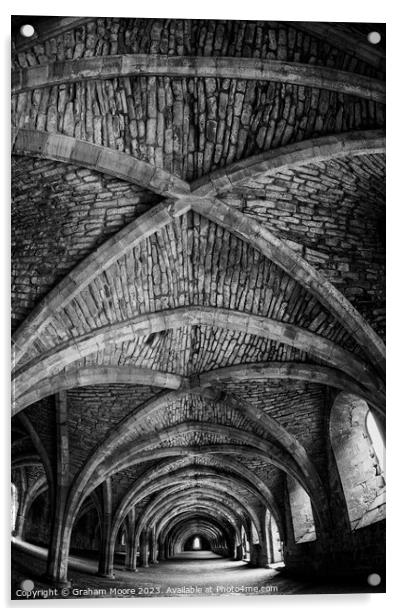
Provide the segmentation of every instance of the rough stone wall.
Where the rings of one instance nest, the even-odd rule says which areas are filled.
[[[331,409],[330,430],[330,439],[347,506],[351,526],[352,530],[366,526],[385,517],[385,478],[379,464],[366,427],[366,417],[369,410],[365,401],[353,396],[342,393],[337,396]]]
[[[47,350],[51,344],[59,344],[75,335],[82,335],[93,329],[131,318],[141,314],[193,305],[239,310],[296,324],[354,351],[356,344],[339,323],[311,294],[282,270],[251,247],[220,227],[195,214],[187,214],[130,250],[83,288],[74,300],[60,310],[48,327],[44,328],[27,355],[27,359]]]
[[[328,565],[328,555],[323,552],[322,542],[320,537],[313,541],[296,543],[294,538],[293,521],[288,492],[287,482],[284,478],[282,485],[282,489],[285,521],[286,527],[286,538],[284,544],[283,556],[286,567],[288,571],[294,574],[307,577],[309,580],[313,575],[316,580],[320,574],[325,576],[325,570]]]
[[[39,495],[37,499],[33,502],[26,519],[25,525],[24,540],[25,540],[39,546],[48,547],[50,536],[51,521],[49,500],[47,491],[43,494]]]
[[[324,40],[283,23],[255,21],[240,22],[223,20],[140,19],[98,18],[70,31],[48,39],[42,44],[33,45],[29,51],[16,53],[13,59],[17,66],[24,67],[50,62],[83,57],[132,53],[218,56],[253,57],[321,65],[371,76],[376,76],[381,73],[365,62],[358,59],[342,49],[333,47]]]
[[[311,264],[325,274],[326,278],[339,288],[381,336],[385,336],[385,244],[384,157],[380,155],[365,156],[341,159],[307,165],[293,170],[279,172],[275,176],[253,181],[248,180],[229,194],[220,195],[223,200],[263,223],[271,230],[284,239]]]
[[[353,129],[367,129],[381,127],[384,122],[384,105],[349,95],[304,86],[233,79],[218,80],[214,79],[155,77],[150,76],[63,84],[14,95],[12,108],[13,126],[62,134],[129,153],[189,181],[199,178],[211,171],[257,153],[320,135],[344,132]]]
[[[322,538],[318,536],[317,541],[304,544],[295,544],[292,538],[292,520],[290,507],[285,498],[285,517],[287,525],[287,536],[284,549],[286,566],[301,575],[308,576],[310,569],[314,570],[316,575],[332,575],[334,580],[338,578],[350,580],[356,575],[363,575],[362,579],[370,573],[379,573],[383,575],[385,568],[385,545],[384,541],[386,520],[373,521],[369,525],[352,530],[346,506],[344,492],[328,429],[325,429],[325,436],[327,444],[328,492],[329,511],[331,522],[331,533],[328,538],[329,542],[323,550],[322,543]],[[329,425],[329,414],[336,393],[332,393],[325,408],[325,423]],[[366,455],[361,464],[368,464]]]
[[[12,444],[11,449],[13,462],[14,461],[21,458],[26,456],[37,457],[37,453],[34,447],[31,439],[28,434],[24,433],[24,436],[20,436],[12,439]]]
[[[13,98],[13,112],[16,125],[65,134],[128,152],[187,179],[195,179],[218,167],[255,153],[315,135],[384,125],[384,106],[347,95],[338,94],[321,89],[232,79],[177,79],[150,76],[146,77],[83,81],[24,92]],[[311,66],[325,66],[367,75],[382,75],[372,67],[322,40],[287,25],[250,22],[246,25],[228,21],[170,20],[116,20],[97,20],[33,46],[30,50],[17,54],[17,65],[23,67],[84,57],[130,53],[246,57],[306,63]]]
[[[25,412],[34,429],[39,437],[48,456],[52,467],[55,468],[56,462],[56,449],[57,445],[56,436],[55,405],[55,396],[50,396],[43,399],[27,408]]]
[[[98,551],[100,544],[100,536],[99,521],[97,513],[94,508],[80,518],[73,527],[71,539],[71,547],[72,553],[78,553],[82,551],[86,552],[91,551]]]
[[[277,467],[267,463],[259,458],[247,457],[239,455],[238,460],[247,468],[251,470],[262,480],[268,485],[273,495],[277,502],[281,503],[283,499],[283,484],[285,473]]]
[[[12,178],[12,324],[13,330],[55,284],[59,282],[73,267],[116,232],[159,201],[159,197],[137,186],[82,168],[62,163],[25,157],[13,157]]]
[[[138,464],[128,469],[115,473],[112,478],[112,483],[114,510],[115,511],[128,490],[133,486],[135,482],[146,476],[146,473],[151,471],[153,467],[153,462],[145,462],[147,463]],[[136,516],[141,511],[147,502],[149,502],[149,498],[147,499],[141,499],[139,503],[136,506]]]
[[[307,356],[305,352],[285,344],[255,335],[203,325],[182,327],[174,330],[170,329],[147,336],[133,336],[129,342],[108,346],[95,354],[87,355],[83,360],[75,362],[74,366],[118,365],[129,365],[154,369],[184,376],[198,374],[218,368],[237,364],[270,361],[305,361]]]
[[[118,424],[126,415],[130,413],[142,403],[150,399],[158,393],[159,389],[142,386],[132,386],[111,385],[107,386],[96,386],[69,390],[68,395],[69,414],[68,421],[70,442],[75,444],[70,449],[70,471],[71,477],[79,471],[92,451],[100,444],[110,430]]]
[[[384,542],[386,523],[385,519],[373,523],[368,526],[355,529],[352,533],[342,485],[331,445],[328,442],[329,496],[329,500],[332,523],[332,569],[339,575],[347,575],[360,570],[367,571],[367,574],[374,572],[383,573],[385,569],[385,558],[386,548]]]
[[[21,467],[16,469],[12,469],[12,480],[20,491],[22,491],[23,481],[26,485],[26,490],[28,490],[36,483],[38,479],[44,476],[44,470],[42,464],[38,464],[36,465],[32,465]]]
[[[227,391],[246,400],[271,417],[275,419],[292,434],[296,436],[301,445],[303,445],[316,466],[322,480],[326,482],[325,413],[325,387],[313,384],[288,383],[285,387],[283,382],[270,381],[267,385],[262,381],[254,381],[250,380],[245,383],[226,383]]]
[[[294,542],[297,544],[304,543],[316,540],[316,535],[314,519],[310,499],[308,495],[302,487],[296,480],[289,476],[288,475],[287,482],[290,508],[292,517],[292,521]]]
[[[356,472],[355,462],[359,454],[356,448],[348,470],[348,485],[344,487],[340,475],[340,469],[338,463],[343,464],[343,460],[335,457],[334,450],[341,435],[332,439],[329,428],[330,411],[336,398],[332,392],[326,412],[328,426],[327,437],[329,496],[329,501],[333,528],[332,537],[333,567],[339,574],[356,571],[360,568],[369,572],[383,572],[385,568],[385,544],[382,538],[385,536],[386,521],[377,513],[377,519],[370,520],[370,524],[362,527],[351,523],[345,496],[345,487],[348,491],[354,487],[361,497],[362,491],[362,486],[356,485],[356,480],[353,476],[353,468]],[[384,492],[384,487],[379,488],[378,483],[383,480],[381,476],[376,476],[367,468],[369,464],[373,464],[374,460],[367,450],[367,439],[363,439],[363,443],[358,439],[357,447],[362,444],[366,450],[366,455],[362,456],[360,464],[366,471],[369,482],[374,483],[373,489],[380,494]],[[361,434],[363,428],[356,419],[353,427],[346,422],[344,433],[344,438],[356,431]],[[350,450],[344,452],[344,457],[350,459],[351,455]],[[382,508],[381,515],[385,514]]]

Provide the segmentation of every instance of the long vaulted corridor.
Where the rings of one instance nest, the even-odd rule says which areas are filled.
[[[227,587],[258,588],[254,594],[381,592],[385,589],[385,29],[382,24],[74,17],[29,17],[32,32],[23,31],[28,16],[12,19],[12,486],[12,599],[34,598],[32,588],[48,592],[48,598],[77,597],[85,589],[123,589],[160,587],[159,595],[170,596],[167,587],[203,587],[201,594],[231,594]],[[370,31],[376,30],[381,42],[370,44]]]
[[[115,578],[110,580],[97,576],[97,561],[87,556],[70,557],[69,577],[71,584],[67,594],[62,595],[60,589],[56,598],[71,598],[75,599],[92,598],[142,598],[165,597],[175,598],[188,597],[219,596],[232,597],[242,595],[257,596],[289,594],[350,593],[361,593],[367,591],[367,583],[364,575],[351,581],[346,575],[331,581],[318,579],[314,580],[286,575],[283,564],[269,568],[250,568],[247,563],[226,558],[209,551],[192,552],[186,551],[177,555],[155,567],[141,568],[135,574],[128,572],[119,556],[115,559]],[[23,551],[15,549],[14,556],[13,590],[20,598],[32,598],[40,600],[49,587],[40,574],[45,571],[45,551],[25,544]],[[28,574],[32,577],[32,568],[37,572],[34,578],[37,595],[24,594],[20,589]],[[384,592],[384,584],[372,588],[372,592]]]

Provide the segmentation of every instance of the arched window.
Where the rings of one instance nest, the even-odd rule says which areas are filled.
[[[374,416],[371,411],[368,411],[366,418],[366,427],[371,443],[373,449],[373,453],[377,458],[378,463],[377,474],[383,473],[385,478],[385,446],[384,441],[381,434]]]
[[[297,480],[289,475],[287,475],[287,481],[290,507],[293,525],[294,537],[295,543],[303,543],[317,540],[316,539],[316,535],[314,519],[312,510],[311,501],[307,493]]]
[[[384,444],[376,422],[366,402],[362,399],[352,394],[342,392],[337,396],[331,409],[330,426],[330,439],[345,498],[349,519],[353,530],[372,524],[385,518],[385,507]]]
[[[193,541],[192,548],[194,550],[200,550],[201,548],[201,542],[199,537],[197,536],[195,536]]]
[[[250,546],[244,526],[242,526],[241,529],[241,533],[242,553],[242,559],[248,561],[250,560]]]
[[[14,533],[16,526],[16,522],[18,511],[19,502],[18,501],[18,490],[15,484],[11,483],[11,532]]]
[[[269,509],[267,509],[266,514],[266,532],[267,538],[268,560],[269,564],[274,563],[283,562],[282,546],[282,542],[280,536],[279,530],[275,519]]]

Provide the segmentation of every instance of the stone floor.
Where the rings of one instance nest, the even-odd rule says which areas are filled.
[[[97,565],[96,561],[80,556],[70,558],[68,577],[71,582],[71,589],[62,591],[49,591],[50,586],[44,580],[46,550],[25,544],[12,544],[12,599],[77,598],[106,598],[169,597],[235,596],[256,595],[346,593],[385,592],[382,586],[372,588],[362,583],[319,583],[313,580],[308,582],[287,575],[283,567],[272,569],[249,567],[247,563],[219,557],[211,552],[204,551],[183,553],[170,560],[145,568],[139,568],[136,573],[125,571],[117,558],[115,565],[115,579],[105,579],[96,575]],[[31,592],[20,593],[25,588]]]

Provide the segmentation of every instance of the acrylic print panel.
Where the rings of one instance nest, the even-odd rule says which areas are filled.
[[[385,591],[384,335],[385,331],[385,24],[196,19],[14,16],[12,20],[12,363],[12,600],[102,598],[265,596],[284,594],[369,593]]]

